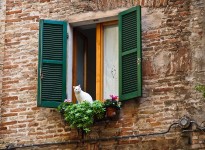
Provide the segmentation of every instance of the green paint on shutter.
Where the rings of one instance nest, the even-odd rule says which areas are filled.
[[[120,100],[125,100],[132,99],[138,97],[142,95],[142,89],[141,68],[141,9],[140,5],[135,7],[127,10],[120,13],[118,17],[119,17],[119,51],[120,49],[119,56],[119,87],[119,96]]]
[[[62,21],[42,20],[40,20],[39,29],[39,53],[38,76],[38,98],[37,105],[43,107],[57,107],[66,97],[66,60],[67,38],[67,23]]]

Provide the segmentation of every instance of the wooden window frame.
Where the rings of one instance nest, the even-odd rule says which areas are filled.
[[[104,35],[104,27],[106,26],[117,25],[118,23],[117,19],[116,21],[111,21],[102,23],[98,23],[96,26],[96,100],[104,101],[103,100],[103,81],[104,75],[103,77],[104,67],[104,49],[103,44],[104,46],[104,39],[103,41]],[[76,45],[77,39],[76,32],[74,32],[73,44],[74,45],[73,50],[73,81],[72,85],[76,85],[76,81],[77,81],[76,77],[77,69],[77,49]],[[73,91],[72,98],[74,103],[76,103],[76,99]],[[86,64],[85,65],[86,67]]]
[[[106,26],[117,25],[118,23],[118,22],[116,19],[115,21],[111,21],[97,24],[96,29],[96,99],[99,100],[103,101],[103,91],[104,77],[103,75],[104,71],[103,67],[104,68],[104,39],[104,27]]]

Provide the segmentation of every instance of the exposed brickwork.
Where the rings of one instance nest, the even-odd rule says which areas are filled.
[[[68,17],[75,14],[92,11],[107,10],[133,6],[139,4],[143,7],[142,11],[143,61],[143,97],[136,100],[124,102],[119,119],[114,120],[107,122],[96,123],[91,133],[85,138],[90,138],[128,135],[159,132],[166,131],[171,124],[186,114],[200,123],[204,120],[205,110],[205,102],[200,94],[194,90],[194,86],[198,83],[204,83],[204,71],[205,65],[204,61],[205,33],[205,4],[204,0],[126,0],[128,1],[120,0],[63,0],[59,1],[55,0],[8,0],[0,2],[0,33],[0,54],[0,106],[1,110],[0,143],[0,148],[4,148],[9,144],[16,146],[34,144],[63,142],[69,140],[81,138],[77,131],[68,127],[63,121],[59,113],[54,109],[36,107],[37,79],[38,43],[38,22],[40,18],[63,20],[68,20]],[[104,142],[95,142],[88,144],[57,144],[46,146],[37,146],[24,149],[134,149],[205,149],[205,137],[203,133],[192,133],[183,135],[177,127],[168,134],[158,136],[144,137],[122,140],[112,140]]]
[[[0,132],[3,127],[1,126],[2,122],[2,113],[1,115],[2,108],[1,110],[2,106],[1,108],[2,102],[2,84],[3,70],[3,66],[4,50],[4,37],[5,33],[4,35],[5,29],[5,13],[6,15],[5,6],[5,1],[0,1],[0,17],[1,15],[0,20],[0,34],[1,32],[0,37]],[[0,146],[1,148],[1,143],[3,143],[3,137],[1,133],[0,136]]]

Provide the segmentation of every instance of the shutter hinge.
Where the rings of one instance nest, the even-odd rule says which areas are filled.
[[[139,65],[141,62],[141,58],[137,58],[137,64]]]
[[[67,32],[67,40],[69,38],[69,34]]]

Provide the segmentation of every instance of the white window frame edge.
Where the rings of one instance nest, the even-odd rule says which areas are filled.
[[[67,41],[67,65],[66,80],[66,89],[67,99],[71,99],[72,101],[72,74],[73,58],[73,29],[69,23],[67,25],[68,38]]]

